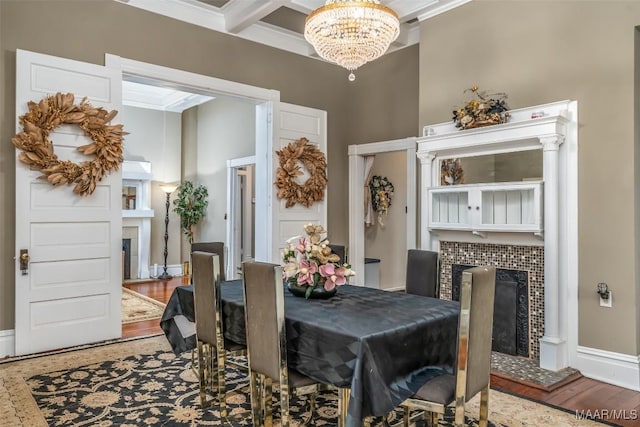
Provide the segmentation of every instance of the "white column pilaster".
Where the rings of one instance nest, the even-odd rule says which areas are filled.
[[[421,200],[420,223],[420,248],[424,250],[437,250],[436,246],[432,240],[432,234],[428,229],[428,225],[429,211],[431,208],[427,190],[434,185],[432,181],[433,177],[433,164],[435,157],[434,153],[426,152],[418,152],[416,156],[420,159],[421,166],[420,170],[421,176],[420,194]]]
[[[567,284],[559,283],[559,148],[564,140],[563,136],[555,134],[538,138],[543,147],[544,210],[544,272],[545,276],[544,285],[545,306],[544,323],[545,328],[544,335],[540,340],[540,367],[551,370],[558,370],[568,366],[567,349],[567,338],[564,334],[565,328],[561,328],[561,313],[565,312],[559,305],[562,292],[561,288]]]
[[[356,276],[350,279],[350,284],[364,286],[364,265],[365,250],[364,227],[364,160],[363,156],[349,152],[349,193],[351,200],[357,202],[349,203],[349,248],[348,258],[353,270],[357,272]]]

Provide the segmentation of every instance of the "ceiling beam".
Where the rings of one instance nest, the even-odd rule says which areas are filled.
[[[284,5],[288,4],[291,0],[232,0],[225,5],[223,9],[225,20],[225,27],[226,31],[233,34],[237,34],[252,25],[256,23],[266,16]]]

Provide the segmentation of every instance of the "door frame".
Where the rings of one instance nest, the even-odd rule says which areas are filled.
[[[254,166],[256,163],[256,156],[245,157],[227,160],[227,211],[226,234],[226,241],[228,246],[227,269],[224,276],[229,280],[240,278],[238,271],[239,264],[237,262],[236,254],[240,249],[241,246],[238,241],[237,230],[236,230],[238,222],[242,222],[246,218],[239,218],[238,206],[240,195],[238,184],[241,173],[240,169],[249,166]]]
[[[215,96],[226,96],[247,101],[256,105],[256,165],[255,169],[256,185],[255,191],[256,197],[256,206],[263,206],[267,213],[260,221],[256,218],[254,234],[256,238],[254,259],[270,261],[271,257],[272,234],[270,229],[273,193],[272,179],[271,156],[266,155],[262,156],[257,153],[271,153],[273,144],[274,128],[272,121],[274,105],[280,103],[280,91],[271,89],[267,89],[213,77],[125,58],[112,54],[106,53],[105,58],[105,66],[120,69],[123,75],[142,83],[156,83],[161,82],[163,86],[168,86],[187,91]]]
[[[360,272],[365,272],[365,239],[364,210],[364,156],[400,151],[406,151],[407,181],[407,193],[406,234],[407,250],[417,248],[417,217],[416,213],[417,203],[417,136],[408,138],[348,146],[349,164],[349,220],[349,261],[355,271]],[[352,280],[352,284],[364,286],[364,274],[357,274]]]

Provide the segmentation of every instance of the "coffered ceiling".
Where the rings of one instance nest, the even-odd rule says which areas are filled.
[[[136,7],[208,28],[309,57],[317,57],[313,48],[303,37],[304,21],[307,15],[324,4],[325,0],[114,0]],[[419,42],[419,22],[464,4],[472,0],[382,0],[381,3],[391,8],[398,13],[401,24],[401,34],[390,48],[390,52]]]

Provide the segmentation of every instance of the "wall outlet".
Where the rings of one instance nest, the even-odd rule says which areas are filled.
[[[611,308],[612,306],[612,293],[613,292],[609,291],[609,298],[607,299],[603,299],[602,297],[598,298],[600,299],[600,306],[602,307],[606,307]]]

